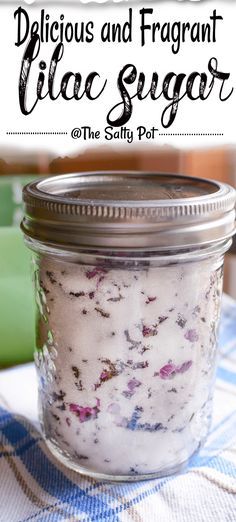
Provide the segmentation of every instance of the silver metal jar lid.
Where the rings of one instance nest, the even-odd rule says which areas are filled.
[[[154,173],[130,172],[90,172],[88,173],[68,174],[41,179],[30,183],[23,189],[23,197],[25,204],[25,215],[21,227],[26,236],[49,245],[65,249],[72,249],[80,247],[97,248],[133,249],[184,248],[205,245],[229,238],[235,233],[235,209],[236,191],[229,185],[215,181],[178,175]]]

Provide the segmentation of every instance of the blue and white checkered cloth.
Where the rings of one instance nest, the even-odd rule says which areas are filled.
[[[102,483],[89,478],[82,477],[60,465],[48,451],[40,434],[37,418],[37,396],[35,371],[32,364],[0,372],[0,522],[53,522],[60,521],[103,522],[236,522],[236,354],[236,303],[228,297],[224,297],[221,323],[220,340],[221,358],[219,363],[214,400],[214,409],[212,429],[205,446],[197,456],[193,458],[188,470],[183,474],[167,478],[130,484],[114,484]]]

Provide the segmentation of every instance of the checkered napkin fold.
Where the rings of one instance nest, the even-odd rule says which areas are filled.
[[[220,334],[221,357],[217,373],[212,428],[206,444],[197,456],[193,458],[187,472],[177,476],[136,483],[109,484],[82,477],[60,465],[49,453],[42,439],[37,423],[36,388],[36,379],[33,365],[28,365],[0,373],[0,522],[82,521],[87,522],[99,521],[128,522],[236,522],[236,331],[236,303],[224,295]]]

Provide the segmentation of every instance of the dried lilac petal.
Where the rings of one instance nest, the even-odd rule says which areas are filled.
[[[170,393],[177,393],[177,389],[174,387],[170,388],[172,389],[166,390]]]
[[[187,371],[192,365],[192,361],[190,360],[183,363],[183,364],[177,367],[177,372],[179,373],[183,373]]]
[[[130,337],[129,331],[125,329],[124,334],[127,341],[131,345],[129,349],[131,350],[135,349],[139,347],[141,343],[141,341],[136,341]]]
[[[133,413],[131,417],[128,421],[127,428],[128,429],[132,431],[136,430],[137,428],[137,423],[141,416],[142,416],[143,408],[139,406],[135,406]]]
[[[124,390],[122,393],[122,394],[125,398],[130,399],[134,394],[135,393],[127,390]]]
[[[120,408],[119,404],[115,403],[112,403],[108,405],[107,411],[112,414],[119,414],[120,412]]]
[[[198,305],[194,307],[192,314],[194,317],[198,317],[196,316],[200,313],[201,309],[199,305]]]
[[[139,361],[141,362],[133,363],[131,367],[134,370],[139,369],[143,369],[148,367],[149,365],[148,361]]]
[[[157,297],[149,297],[148,295],[146,302],[144,303],[148,304],[152,302],[156,301]]]
[[[135,378],[131,379],[128,383],[127,386],[130,391],[133,391],[135,388],[140,386],[141,384],[141,382]]]
[[[98,414],[100,410],[100,400],[96,398],[96,406],[92,407],[87,406],[83,407],[73,403],[69,404],[69,408],[72,413],[73,413],[79,418],[80,422],[84,422],[92,419],[96,419]]]
[[[46,270],[46,274],[49,279],[51,283],[51,284],[55,284],[57,282],[55,278],[54,273],[52,271]]]
[[[100,375],[98,382],[94,384],[94,390],[95,390],[100,387],[103,383],[118,375],[122,372],[124,368],[119,367],[119,361],[118,363],[114,363],[108,359],[102,359],[101,362],[108,365],[108,369],[104,368]]]
[[[198,342],[199,336],[196,330],[194,329],[190,329],[189,331],[188,329],[184,336],[185,338],[186,339],[191,342],[196,342],[197,340]]]
[[[83,391],[84,389],[84,387],[82,383],[82,382],[81,378],[78,382],[76,380],[75,385],[78,391]]]
[[[91,279],[97,276],[101,276],[107,273],[107,270],[103,268],[99,267],[95,267],[91,270],[87,270],[85,273],[86,277],[89,279]]]
[[[150,335],[151,331],[151,328],[144,326],[143,327],[142,333],[144,337]]]
[[[180,365],[176,365],[172,363],[169,363],[162,367],[159,372],[155,373],[154,376],[159,375],[161,379],[169,379],[173,378],[176,374],[186,372],[192,365],[192,361],[190,360],[185,362]]]
[[[187,320],[183,315],[179,313],[177,318],[176,322],[178,325],[179,326],[182,328],[184,328],[187,322]]]
[[[136,426],[136,430],[143,431],[153,432],[162,431],[167,431],[167,429],[162,423],[158,422],[152,425],[152,424],[145,422],[147,423],[138,423]]]
[[[111,372],[113,371],[104,370],[101,374],[100,377],[100,381],[103,382],[104,382],[112,378],[115,375]]]
[[[52,397],[54,402],[55,401],[63,401],[65,397],[66,393],[61,390],[60,389],[59,393],[53,392]]]
[[[144,345],[141,349],[139,353],[142,355],[147,351],[151,350],[150,349],[150,348],[151,347],[147,346]]]
[[[105,371],[102,372],[100,376],[100,380],[103,381],[107,380],[109,377],[109,372],[105,370]]]
[[[141,381],[140,381],[135,378],[134,378],[130,380],[127,385],[128,389],[129,390],[124,390],[121,394],[127,398],[131,398],[135,393],[136,388],[140,386],[142,384]]]
[[[160,324],[167,320],[168,318],[168,316],[159,316],[158,319],[159,324]]]
[[[176,365],[171,363],[169,364],[167,364],[160,369],[159,374],[160,378],[164,379],[168,379],[172,377],[176,372]]]
[[[115,419],[115,423],[117,427],[120,427],[127,428],[129,420],[125,417],[121,417],[119,416]]]
[[[118,427],[122,427],[126,428],[128,423],[128,419],[126,417],[122,417],[120,414],[120,405],[116,403],[112,403],[108,405],[107,411],[113,415],[114,415],[114,424]]]
[[[125,298],[120,294],[118,295],[120,296],[108,298],[107,301],[110,302],[118,302],[122,300],[123,299]]]
[[[95,307],[95,311],[97,311],[101,316],[105,318],[109,318],[110,317],[110,313],[109,313],[105,311],[101,308],[97,307]]]
[[[85,296],[85,292],[83,291],[79,292],[75,292],[71,291],[69,293],[70,296],[78,298],[79,297],[83,297]]]
[[[72,370],[75,377],[77,380],[80,376],[80,371],[78,367],[76,366],[72,366]]]
[[[144,325],[143,326],[142,333],[143,337],[146,337],[153,336],[157,335],[157,328],[155,327],[148,327]]]

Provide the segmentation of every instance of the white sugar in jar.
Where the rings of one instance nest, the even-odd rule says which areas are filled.
[[[210,426],[213,388],[217,354],[217,337],[221,301],[224,254],[230,246],[234,228],[235,190],[228,185],[198,178],[170,175],[121,172],[60,175],[31,183],[24,188],[25,215],[22,225],[28,247],[32,250],[36,305],[36,342],[35,359],[39,380],[40,419],[46,442],[54,455],[71,469],[94,477],[113,480],[135,480],[165,476],[180,471],[205,441]]]

